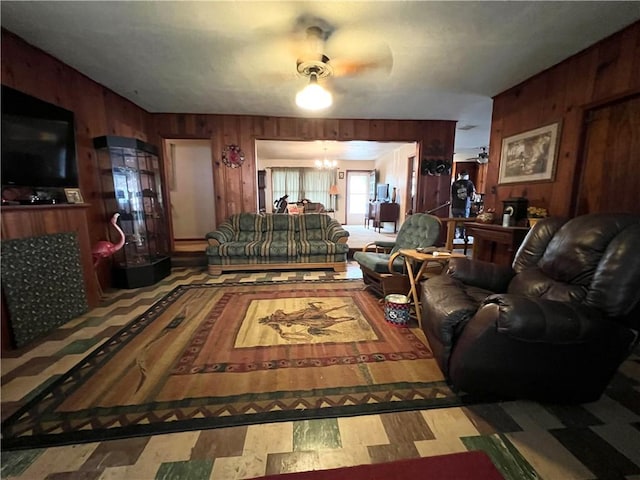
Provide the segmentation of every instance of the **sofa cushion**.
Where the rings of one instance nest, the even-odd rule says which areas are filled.
[[[238,242],[252,242],[261,240],[263,228],[263,218],[262,216],[249,213],[240,213],[230,217],[229,221],[234,232],[234,236],[233,241]]]
[[[239,241],[235,242],[226,242],[220,245],[207,247],[206,251],[207,255],[235,257],[259,256],[262,248],[262,241],[258,241],[246,242]]]
[[[389,254],[381,253],[356,251],[354,254],[354,260],[359,264],[364,266],[370,270],[379,273],[390,273],[388,267],[389,258],[390,258]],[[406,268],[404,262],[404,257],[399,256],[394,259],[393,268],[394,272],[399,273],[406,273]]]
[[[281,235],[290,235],[292,239],[294,234],[298,228],[298,215],[278,214],[268,214],[266,215],[255,215],[261,217],[262,220],[261,227],[263,233],[265,232],[269,233],[274,232],[285,232]],[[256,214],[248,214],[252,216]]]
[[[333,255],[337,253],[348,253],[348,245],[345,243],[337,243],[326,240],[307,240],[309,241],[300,240],[297,244],[299,253],[302,255]]]
[[[299,217],[298,225],[299,235],[299,239],[303,241],[310,240],[322,240],[327,238],[327,230],[329,222],[333,219],[326,214],[309,214]]]
[[[298,256],[298,248],[295,240],[266,240],[261,242],[258,249],[257,256],[268,257],[285,257],[289,258]]]
[[[262,229],[262,240],[256,255],[263,257],[282,257],[287,258],[296,257],[298,253],[296,241],[296,230],[298,226],[297,215],[277,214],[263,216]]]

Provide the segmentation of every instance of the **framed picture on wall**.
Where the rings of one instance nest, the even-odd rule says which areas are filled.
[[[344,172],[340,171],[338,175],[339,175],[339,179],[344,179]]]
[[[519,134],[503,138],[502,143],[498,183],[503,184],[540,181],[550,181],[554,179],[559,133],[559,122],[551,124]]]

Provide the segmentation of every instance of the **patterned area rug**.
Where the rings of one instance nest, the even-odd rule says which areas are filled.
[[[420,330],[397,327],[385,322],[383,304],[363,288],[362,280],[349,281],[180,286],[124,328],[2,424],[2,449],[30,448],[226,426],[462,405],[462,400],[449,389]]]

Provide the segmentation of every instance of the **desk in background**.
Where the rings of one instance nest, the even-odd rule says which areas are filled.
[[[397,203],[380,202],[376,201],[377,202],[369,202],[367,214],[365,218],[365,225],[368,229],[369,221],[373,220],[374,231],[377,227],[380,233],[382,226],[384,222],[394,222],[394,233],[397,233],[397,221],[398,223],[400,209]]]

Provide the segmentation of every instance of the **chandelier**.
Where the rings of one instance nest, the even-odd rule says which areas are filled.
[[[337,167],[337,161],[335,160],[329,160],[325,158],[322,160],[315,160],[315,164],[316,168],[323,169],[332,169]]]
[[[324,156],[323,160],[318,160],[320,159],[315,160],[315,164],[316,168],[321,169],[333,169],[337,168],[337,163],[336,159],[332,160],[327,159],[327,149],[326,144],[323,149],[324,151]]]

